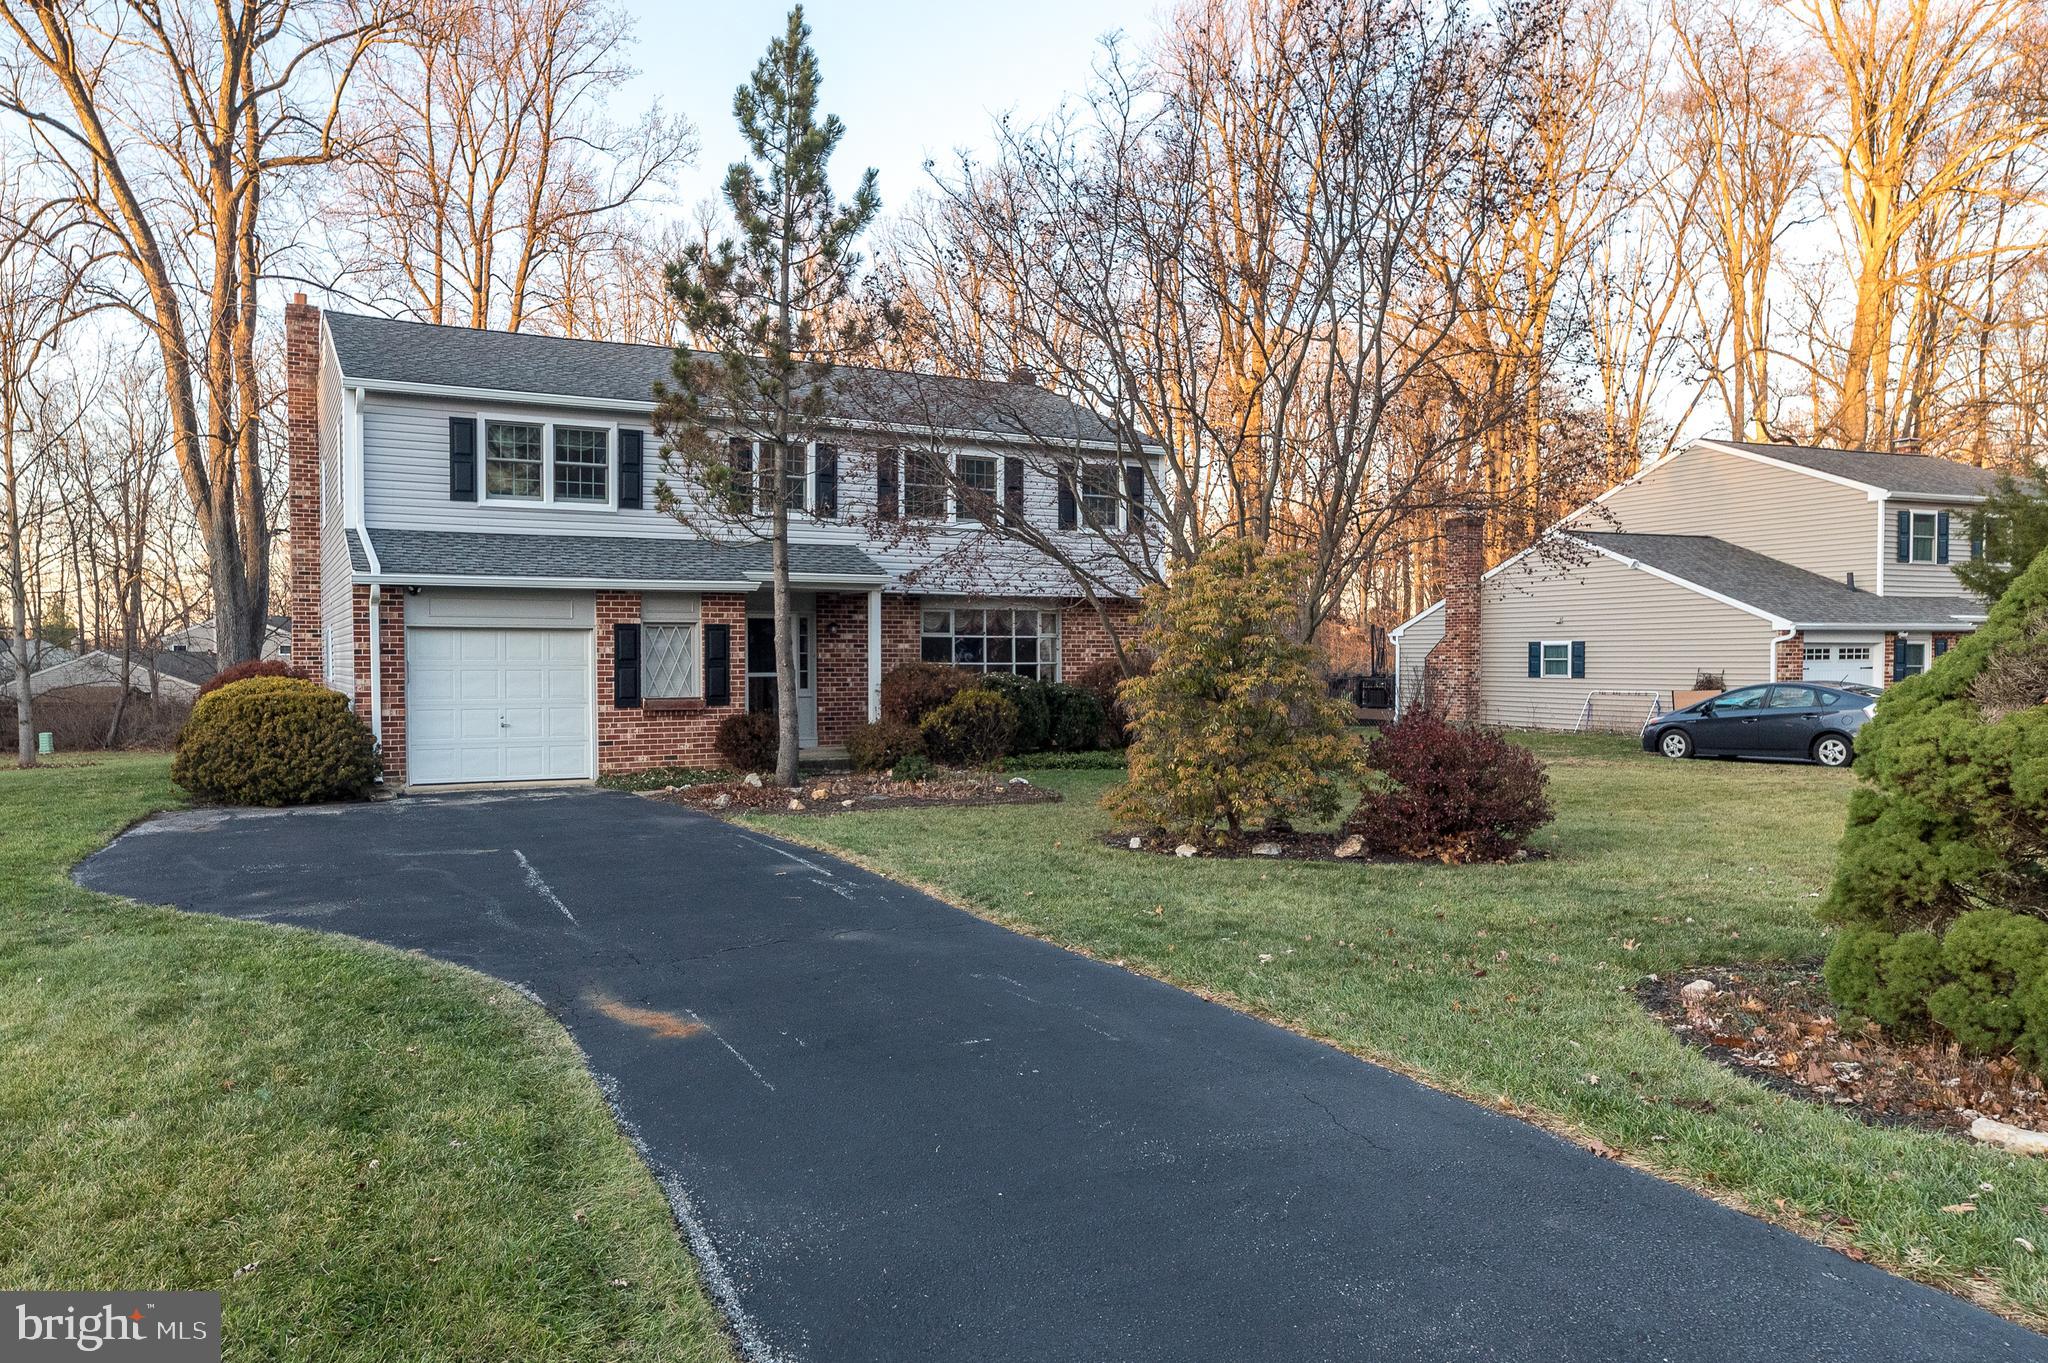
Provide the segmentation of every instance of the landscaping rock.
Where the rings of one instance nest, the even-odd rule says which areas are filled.
[[[1267,857],[1281,857],[1285,851],[1278,842],[1261,842],[1252,847],[1251,852],[1252,856]]]
[[[801,799],[793,798],[788,801],[788,809],[793,812],[803,811],[806,807]]]
[[[1131,850],[1141,850],[1144,845],[1144,839],[1140,836],[1132,836],[1128,841],[1128,845]]]
[[[2048,1155],[2048,1133],[2030,1130],[1984,1117],[1979,1117],[1970,1124],[1969,1134],[1978,1141],[1999,1146],[2017,1153],[2032,1155]]]
[[[1696,979],[1681,988],[1680,995],[1689,1002],[1702,1002],[1714,996],[1719,991],[1711,981],[1704,979]]]
[[[815,800],[822,800],[828,798],[830,791],[826,788],[822,786],[814,788],[811,792],[811,798]]]
[[[1331,855],[1341,859],[1351,859],[1362,855],[1364,848],[1364,841],[1360,835],[1350,835],[1337,844]]]
[[[1017,776],[1010,779],[1009,784],[1015,786],[1023,785],[1027,787],[1030,783],[1027,779],[1021,776]]]
[[[1198,850],[1193,844],[1183,843],[1174,848],[1176,857],[1192,858],[1197,855]]]
[[[722,809],[729,807],[732,803],[732,795],[722,792],[712,800],[712,807]]]
[[[759,789],[764,785],[761,776],[757,773],[746,773],[741,784],[753,789]]]

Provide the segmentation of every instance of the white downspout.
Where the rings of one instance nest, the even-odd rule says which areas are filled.
[[[377,780],[379,784],[383,784],[382,753],[381,635],[380,625],[382,585],[373,584],[370,591],[369,610],[369,652],[371,709],[370,726],[380,754],[380,765]]]
[[[867,595],[867,716],[870,723],[879,721],[882,671],[882,592],[880,588],[871,588]]]

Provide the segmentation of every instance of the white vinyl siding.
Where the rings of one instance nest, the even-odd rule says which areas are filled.
[[[1895,499],[1882,503],[1881,517],[1884,540],[1884,593],[1889,596],[1957,595],[1966,591],[1954,577],[1953,567],[1970,560],[1971,541],[1969,523],[1973,507],[1965,505],[1937,506]],[[1900,563],[1897,558],[1897,522],[1900,512],[1908,513],[1918,534],[1914,561]],[[1943,564],[1933,561],[1938,555],[1939,516],[1943,511],[1949,515],[1948,562]],[[1927,549],[1931,542],[1933,549],[1926,561],[1918,561],[1918,550]]]
[[[1593,691],[1641,691],[1645,718],[1651,691],[1668,708],[1674,690],[1690,689],[1701,672],[1720,674],[1728,687],[1769,680],[1773,631],[1767,621],[1606,557],[1570,564],[1554,564],[1533,553],[1488,579],[1482,591],[1481,619],[1482,721],[1505,726],[1570,729],[1575,726]],[[1527,676],[1531,641],[1581,641],[1585,643],[1585,677]],[[1636,705],[1632,698],[1601,699],[1598,713],[1609,718]],[[1403,672],[1409,671],[1412,630],[1403,639]],[[1569,642],[1564,652],[1569,673]]]
[[[321,634],[321,658],[293,659],[296,666],[312,669],[333,688],[352,694],[355,681],[354,652],[353,572],[346,540],[346,489],[342,459],[347,403],[335,357],[323,342],[318,382],[319,424],[318,431],[321,523],[319,619]]]
[[[1398,644],[1396,710],[1404,711],[1422,699],[1424,666],[1428,654],[1443,637],[1445,612],[1440,604],[1406,625]]]
[[[1649,470],[1573,520],[1583,530],[1713,536],[1840,582],[1852,571],[1860,590],[1876,591],[1879,544],[1871,523],[1876,505],[1860,490],[1705,447],[1689,447]],[[1892,563],[1885,563],[1885,590],[1892,590]],[[1881,548],[1888,557],[1894,550],[1888,534]]]
[[[617,412],[493,403],[486,414],[513,420],[644,430],[643,510],[621,510],[582,504],[455,502],[448,497],[448,419],[479,416],[477,403],[372,393],[366,397],[363,422],[365,519],[373,533],[377,528],[554,534],[698,536],[655,508],[654,486],[665,476],[659,441],[646,420]],[[933,593],[1042,597],[1072,593],[1072,576],[1022,545],[992,539],[970,522],[918,521],[909,535],[876,537],[870,533],[876,498],[874,449],[886,443],[879,437],[842,434],[833,439],[839,450],[838,518],[829,522],[803,518],[791,526],[794,542],[856,544],[892,576],[891,590]],[[1052,453],[1024,451],[1026,516],[1036,525],[1051,529],[1058,519]],[[998,461],[1019,449],[962,441],[955,451],[990,456]],[[1083,555],[1096,537],[1076,531],[1072,542]],[[480,479],[484,433],[479,430]]]

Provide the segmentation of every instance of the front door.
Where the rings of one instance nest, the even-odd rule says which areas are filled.
[[[773,616],[750,616],[747,622],[746,675],[747,709],[773,714],[777,705]],[[814,622],[810,612],[798,612],[794,617],[796,632],[799,743],[801,747],[816,747],[816,712]]]

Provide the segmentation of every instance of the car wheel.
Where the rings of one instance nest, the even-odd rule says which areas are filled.
[[[1840,735],[1825,734],[1815,742],[1812,752],[1813,759],[1822,766],[1837,768],[1849,765],[1853,756],[1853,749],[1850,740]]]
[[[1673,759],[1685,759],[1692,755],[1693,745],[1689,736],[1681,730],[1673,729],[1664,733],[1658,740],[1658,750],[1663,756]]]

